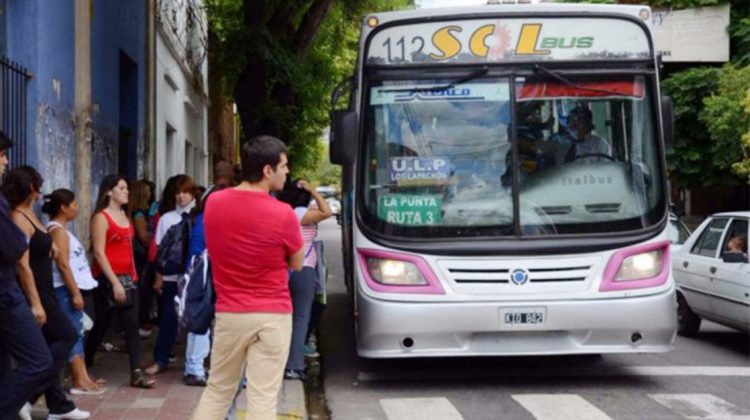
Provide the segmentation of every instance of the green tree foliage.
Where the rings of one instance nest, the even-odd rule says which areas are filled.
[[[676,131],[675,146],[667,155],[673,181],[678,187],[734,185],[741,182],[742,169],[737,170],[735,166],[741,163],[742,152],[741,135],[727,127],[727,119],[734,119],[737,125],[741,122],[743,91],[740,81],[745,80],[745,87],[750,85],[742,75],[746,73],[740,67],[750,65],[750,3],[745,0],[655,0],[650,3],[655,6],[682,8],[731,3],[730,38],[730,59],[733,64],[722,67],[696,67],[672,74],[662,85],[666,93],[670,95],[675,103],[675,119]],[[729,126],[740,130],[740,125]]]
[[[711,162],[713,166],[725,171],[733,170],[738,175],[744,175],[745,182],[750,182],[750,174],[747,170],[750,161],[747,154],[749,149],[745,145],[750,138],[750,109],[747,104],[750,96],[750,67],[738,68],[729,64],[719,72],[717,81],[718,85],[714,93],[703,100],[705,108],[700,115],[701,120],[706,126],[711,137],[710,148]]]
[[[271,134],[279,137],[288,145],[294,172],[313,169],[322,162],[320,138],[328,122],[330,94],[336,83],[352,72],[356,56],[357,38],[362,17],[368,12],[398,9],[412,6],[413,0],[205,0],[210,26],[217,40],[215,51],[219,65],[214,71],[222,72],[224,90],[235,98],[246,139],[258,134]]]
[[[330,185],[334,185],[340,188],[340,184],[342,173],[342,166],[331,164],[328,158],[329,150],[329,143],[321,141],[319,151],[317,157],[319,164],[314,167],[304,169],[299,171],[295,171],[293,178],[303,178],[311,181],[315,186]]]
[[[750,183],[750,127],[747,131],[743,134],[741,140],[742,160],[736,163],[734,163],[732,167],[734,171]],[[750,90],[749,88],[743,102],[744,110],[746,118],[750,118]]]
[[[666,94],[672,97],[674,107],[675,129],[675,146],[668,152],[667,159],[671,178],[675,180],[677,186],[684,187],[691,185],[709,185],[721,180],[722,171],[712,165],[710,157],[706,152],[711,143],[709,134],[698,116],[703,111],[703,99],[711,94],[716,88],[716,80],[719,69],[704,67],[686,70],[675,74],[663,82],[662,87]]]

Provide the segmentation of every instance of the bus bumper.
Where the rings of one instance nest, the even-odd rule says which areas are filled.
[[[652,295],[617,299],[509,302],[449,302],[433,303],[397,302],[380,300],[358,293],[357,346],[359,356],[369,358],[522,355],[544,355],[665,352],[672,350],[676,334],[675,290],[671,288],[667,291]],[[544,312],[544,323],[540,325],[507,325],[504,321],[506,312],[528,310]]]

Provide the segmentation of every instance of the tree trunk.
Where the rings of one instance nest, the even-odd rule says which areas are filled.
[[[293,44],[293,51],[302,58],[313,44],[316,35],[321,25],[330,12],[333,6],[333,0],[316,0],[307,11],[302,20],[296,32]]]
[[[270,84],[267,79],[273,68],[259,56],[250,56],[239,77],[233,93],[242,124],[243,142],[254,136],[263,134],[277,137],[288,144],[292,141],[291,134],[291,127],[275,118],[264,117],[264,111],[271,105],[293,111],[297,105],[297,96],[292,84],[283,82]],[[312,46],[317,32],[334,5],[334,0],[312,0],[299,23],[295,25],[295,15],[290,11],[303,6],[297,2],[292,2],[276,6],[274,13],[265,16],[269,11],[263,0],[244,0],[244,24],[249,28],[264,24],[269,32],[277,37],[287,34],[286,42],[280,42],[279,45],[287,44],[293,54],[301,61]]]

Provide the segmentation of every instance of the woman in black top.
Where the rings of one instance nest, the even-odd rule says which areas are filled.
[[[38,391],[37,397],[33,398],[31,403],[43,393],[49,410],[49,419],[89,419],[89,413],[78,409],[72,401],[68,400],[60,385],[59,374],[66,364],[68,354],[77,338],[77,332],[58,303],[54,292],[52,272],[53,268],[52,262],[53,248],[51,237],[33,211],[33,204],[39,199],[43,179],[35,169],[29,166],[21,166],[11,170],[3,184],[3,191],[13,211],[12,216],[13,220],[29,239],[29,250],[18,264],[19,279],[49,347],[53,362],[50,378]]]

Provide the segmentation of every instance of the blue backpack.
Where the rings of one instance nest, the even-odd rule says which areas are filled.
[[[191,230],[192,228],[189,214],[182,214],[182,220],[169,228],[160,242],[157,248],[156,263],[156,270],[163,275],[176,275],[185,273],[185,263],[187,259],[189,248]]]
[[[211,266],[207,251],[205,249],[201,254],[193,257],[188,273],[184,276],[180,294],[175,299],[177,306],[177,312],[183,326],[190,332],[197,334],[205,334],[210,327],[214,317],[216,297],[211,272]]]

